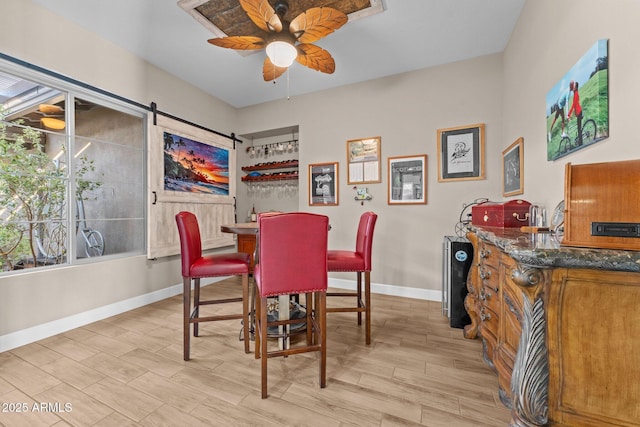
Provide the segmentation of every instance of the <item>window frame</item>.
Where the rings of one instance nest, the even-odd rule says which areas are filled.
[[[65,119],[68,128],[64,132],[64,139],[67,149],[64,154],[68,168],[66,188],[66,220],[67,234],[66,238],[67,256],[65,262],[51,265],[35,266],[27,269],[0,271],[0,276],[6,276],[31,271],[40,271],[105,261],[113,259],[145,255],[147,251],[147,241],[146,234],[148,215],[146,203],[147,195],[147,149],[148,131],[147,127],[149,108],[143,105],[84,83],[36,66],[0,53],[0,71],[47,87],[59,91],[64,94],[65,106]],[[143,232],[140,243],[140,249],[96,257],[78,258],[77,254],[78,246],[75,232],[77,211],[75,194],[77,186],[76,163],[74,156],[76,144],[75,101],[77,97],[121,113],[130,115],[140,119],[141,139],[135,149],[140,151],[142,163],[141,168],[141,189],[142,224]],[[87,138],[80,134],[79,138]]]

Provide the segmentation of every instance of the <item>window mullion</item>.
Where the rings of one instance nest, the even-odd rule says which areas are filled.
[[[75,141],[75,103],[73,94],[67,93],[66,102],[65,117],[67,124],[67,156],[69,168],[67,176],[68,180],[67,191],[67,205],[68,243],[68,262],[74,263],[77,258],[77,225],[78,227],[77,217],[78,211],[75,197],[77,189],[76,176]]]

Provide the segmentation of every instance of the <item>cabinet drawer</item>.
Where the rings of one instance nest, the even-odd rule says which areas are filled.
[[[498,269],[486,264],[481,263],[479,266],[478,275],[481,280],[483,287],[488,287],[493,289],[496,294],[499,290],[499,273]]]
[[[499,264],[499,255],[500,253],[496,247],[490,244],[484,242],[480,242],[479,247],[478,258],[480,263],[494,268],[497,269]]]
[[[478,254],[479,271],[478,272],[479,277],[484,285],[490,286],[497,292],[499,280],[498,274],[499,270],[500,254],[496,247],[492,245],[481,242]]]
[[[482,336],[484,344],[484,357],[486,362],[488,362],[491,367],[495,369],[494,363],[495,361],[495,352],[498,344],[497,333],[498,323],[496,314],[486,307],[482,307],[480,314],[481,322],[479,326],[480,335]]]
[[[483,306],[490,308],[494,313],[500,313],[500,298],[499,294],[492,285],[484,285],[481,289],[480,298],[483,302]]]
[[[482,334],[484,335],[485,331],[489,331],[497,340],[498,333],[499,317],[496,311],[485,305],[480,308],[480,318],[481,322]]]

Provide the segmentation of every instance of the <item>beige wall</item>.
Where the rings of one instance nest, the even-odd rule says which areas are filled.
[[[638,141],[638,114],[637,101],[640,97],[640,58],[637,43],[640,38],[640,26],[636,23],[640,13],[640,3],[636,0],[617,0],[605,2],[594,0],[527,0],[510,42],[504,53],[504,77],[503,96],[505,105],[503,123],[504,145],[520,136],[525,138],[525,199],[540,202],[552,209],[563,197],[564,166],[568,162],[578,164],[640,158],[640,145]],[[546,161],[545,95],[598,39],[609,39],[609,111],[610,129],[609,138],[553,162]]]
[[[433,290],[436,298],[441,285],[442,245],[443,235],[455,235],[455,226],[464,202],[469,202],[479,197],[493,197],[500,184],[499,155],[501,149],[502,73],[502,55],[492,55],[472,60],[414,72],[242,109],[239,133],[247,133],[270,127],[277,128],[298,123],[300,135],[300,179],[299,208],[329,215],[331,223],[330,248],[354,248],[358,218],[363,211],[372,210],[379,215],[375,233],[372,281],[377,284]],[[477,123],[486,123],[487,180],[437,183],[436,129]],[[391,206],[387,205],[387,156],[428,154],[427,205]],[[362,205],[354,200],[355,192],[347,183],[346,140],[381,136],[382,166],[382,183],[366,185],[373,199]],[[308,203],[308,163],[339,162],[339,206],[309,208]],[[335,275],[331,276],[353,279],[353,275]]]
[[[236,110],[54,15],[24,0],[3,0],[1,19],[0,51],[145,104],[156,101],[160,108],[223,132],[241,134],[299,125],[301,188],[306,189],[308,163],[340,162],[340,206],[309,209],[306,191],[299,191],[298,208],[328,214],[331,220],[330,246],[353,247],[356,220],[364,210],[374,210],[380,215],[375,238],[373,283],[424,297],[436,297],[441,290],[441,237],[452,234],[463,204],[480,197],[502,200],[500,168],[501,152],[519,136],[525,137],[525,198],[553,207],[562,197],[564,163],[582,163],[640,157],[640,146],[636,140],[636,100],[640,98],[640,59],[636,45],[640,32],[635,20],[640,14],[640,3],[635,0],[528,0],[510,41],[504,53],[372,81],[242,109]],[[140,256],[129,259],[0,278],[0,336],[122,300],[165,288],[180,281],[176,258],[151,262]],[[610,68],[610,138],[555,162],[545,161],[545,95],[598,38],[609,38]],[[486,123],[486,180],[437,183],[436,129],[477,123]],[[424,206],[387,206],[387,157],[427,153],[428,157],[428,204]],[[353,200],[354,192],[346,182],[346,140],[371,136],[382,136],[382,183],[367,185],[374,199],[363,206]],[[33,29],[55,28],[57,49],[44,49],[42,32]]]

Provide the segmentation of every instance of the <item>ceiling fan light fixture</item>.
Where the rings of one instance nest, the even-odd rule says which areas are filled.
[[[272,63],[277,67],[288,67],[292,65],[298,54],[297,49],[290,43],[285,41],[277,40],[270,43],[266,46],[266,53]]]
[[[349,19],[347,15],[339,10],[327,6],[317,7],[312,7],[299,14],[290,22],[284,18],[288,10],[288,4],[286,0],[239,0],[240,5],[248,17],[258,28],[263,36],[231,36],[212,38],[207,41],[216,46],[239,50],[252,50],[265,49],[267,57],[263,61],[263,77],[265,81],[274,81],[286,71],[295,61],[304,66],[324,73],[331,74],[335,71],[335,61],[329,52],[312,43],[332,33],[347,23]],[[196,0],[179,0],[183,2]],[[272,7],[270,1],[276,2]]]

